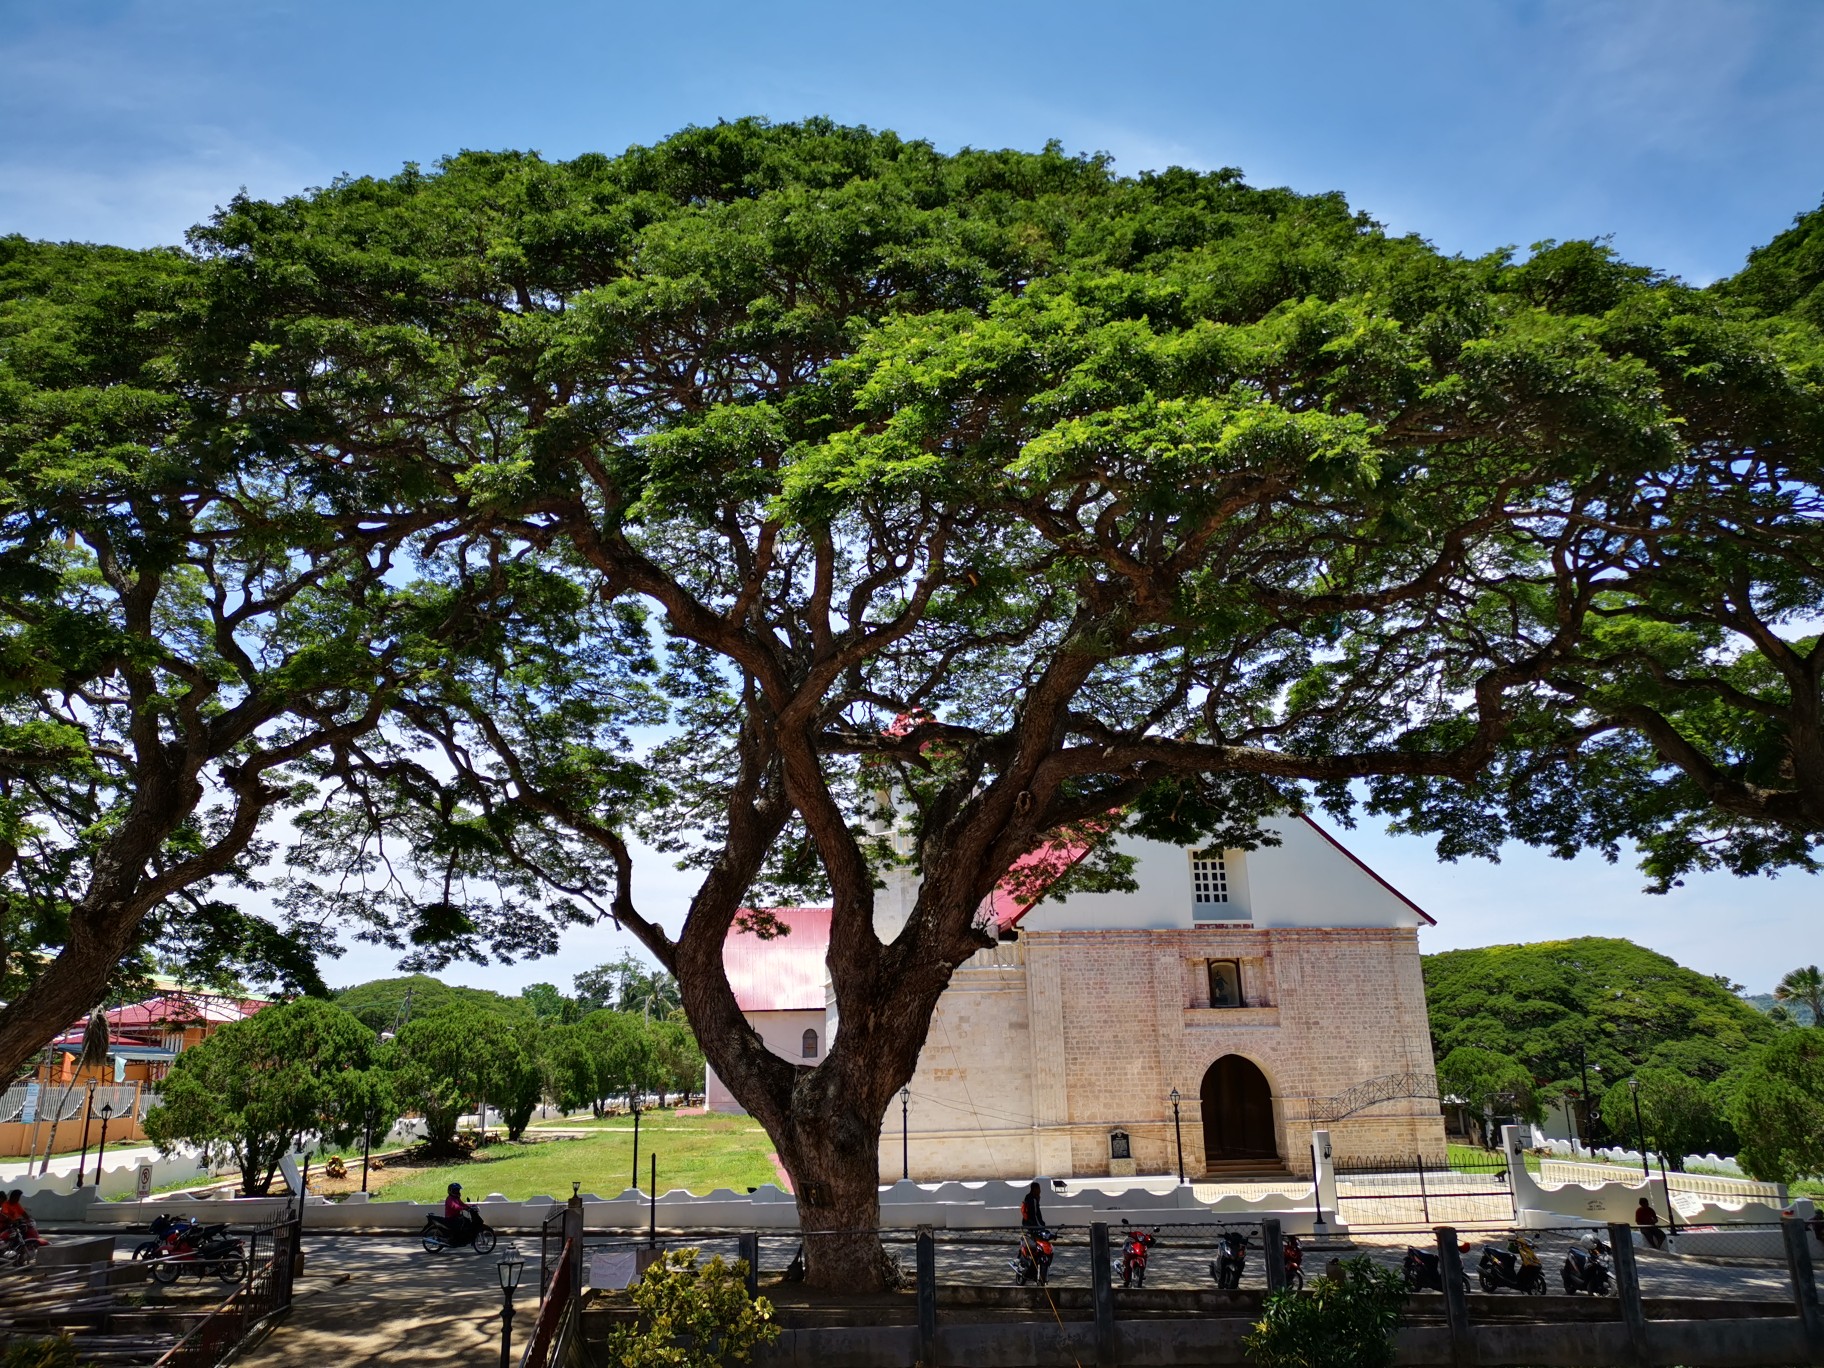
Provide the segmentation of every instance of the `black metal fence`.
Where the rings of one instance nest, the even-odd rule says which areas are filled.
[[[157,1361],[156,1368],[213,1368],[291,1306],[300,1228],[296,1214],[283,1217],[246,1234],[247,1255],[242,1281],[230,1296],[206,1316]]]
[[[1456,1150],[1448,1162],[1417,1155],[1351,1162],[1336,1169],[1338,1220],[1351,1227],[1433,1226],[1439,1224],[1475,1226],[1512,1221],[1515,1211],[1505,1155]]]

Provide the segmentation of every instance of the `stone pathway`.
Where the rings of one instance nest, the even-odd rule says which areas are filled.
[[[364,1368],[380,1364],[471,1365],[499,1360],[501,1294],[496,1266],[512,1242],[506,1238],[490,1256],[463,1249],[428,1255],[416,1239],[388,1237],[328,1237],[305,1232],[306,1272],[297,1285],[293,1310],[257,1347],[236,1361],[247,1368],[295,1368],[302,1363],[327,1368]],[[528,1261],[516,1301],[512,1360],[516,1363],[531,1329],[538,1301],[538,1248],[521,1240],[518,1250]]]

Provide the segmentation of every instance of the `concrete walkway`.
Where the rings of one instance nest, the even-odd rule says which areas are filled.
[[[109,1169],[133,1165],[141,1159],[157,1159],[157,1148],[147,1145],[117,1146],[110,1144],[105,1153],[105,1163]],[[97,1151],[92,1143],[85,1157],[79,1151],[53,1157],[49,1162],[48,1173],[75,1176],[79,1163],[85,1164],[85,1171],[92,1173],[96,1167]],[[29,1160],[24,1155],[0,1159],[0,1184],[15,1178],[36,1176],[43,1159]]]
[[[496,1265],[512,1244],[507,1238],[487,1257],[466,1249],[428,1255],[417,1240],[391,1237],[324,1237],[305,1232],[306,1271],[297,1285],[293,1311],[257,1347],[236,1361],[247,1368],[296,1368],[300,1363],[328,1368],[365,1368],[368,1364],[472,1365],[499,1361],[501,1296]],[[517,1362],[536,1311],[538,1296],[538,1250],[536,1243],[518,1246],[528,1262],[517,1297],[512,1361]]]

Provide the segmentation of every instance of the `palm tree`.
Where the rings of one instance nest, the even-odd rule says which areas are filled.
[[[1817,965],[1796,969],[1787,973],[1773,991],[1773,996],[1777,1002],[1787,1004],[1798,1003],[1808,1008],[1811,1015],[1811,1024],[1824,1026],[1824,976]]]

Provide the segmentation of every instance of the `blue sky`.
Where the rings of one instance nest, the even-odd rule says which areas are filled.
[[[263,0],[0,0],[0,231],[141,245],[170,242],[238,189],[275,196],[347,174],[386,173],[463,148],[531,147],[556,158],[654,140],[686,124],[756,113],[783,120],[818,113],[929,139],[941,147],[1062,143],[1114,154],[1119,168],[1240,166],[1254,183],[1338,191],[1385,223],[1465,254],[1552,238],[1610,235],[1622,254],[1700,282],[1724,274],[1824,194],[1824,2],[1585,0],[1147,4],[1005,3],[489,4]],[[1343,839],[1440,918],[1430,948],[1594,933],[1624,935],[1761,990],[1792,965],[1824,960],[1824,882],[1702,879],[1664,899],[1641,896],[1636,872],[1588,858],[1568,865],[1522,851],[1502,865],[1438,866],[1425,844],[1360,830]],[[607,931],[579,938],[559,962],[451,974],[498,987],[569,975],[620,948]],[[331,970],[337,982],[388,971],[387,957],[359,949]],[[675,903],[685,885],[661,869],[644,886],[648,905]]]

